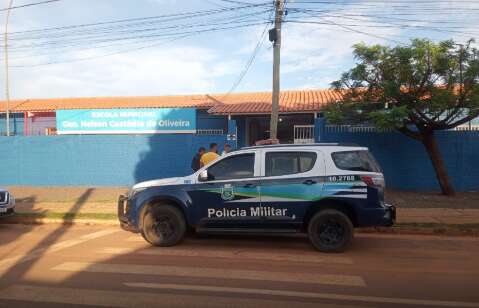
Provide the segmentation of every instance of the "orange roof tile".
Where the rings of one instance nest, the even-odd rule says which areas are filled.
[[[205,95],[162,96],[140,97],[100,97],[40,99],[12,100],[10,106],[11,112],[19,112],[30,111],[39,112],[54,111],[58,109],[98,109],[121,108],[186,108],[190,107],[208,109],[208,112],[215,114],[243,114],[270,113],[272,96],[271,92],[255,92],[251,93],[244,93]],[[303,112],[316,112],[321,110],[323,106],[329,103],[340,99],[340,95],[332,90],[299,90],[297,91],[282,91],[280,97],[280,112],[284,113]],[[5,101],[0,101],[0,112],[5,112]]]
[[[210,101],[203,95],[187,95],[183,96],[166,96],[144,97],[96,97],[74,98],[35,99],[17,100],[10,101],[10,109],[12,112],[35,111],[54,111],[58,109],[99,109],[122,108],[185,108],[189,107],[208,108],[214,105],[214,102]],[[0,101],[0,112],[4,112],[6,106],[5,101]]]
[[[243,114],[266,113],[271,113],[272,92],[259,92],[257,93],[241,93],[226,95],[213,95],[209,96],[218,103],[207,111],[210,113],[217,114]],[[315,112],[320,111],[326,104],[337,101],[341,98],[341,95],[333,90],[298,90],[296,91],[282,91],[280,96],[279,109],[281,113],[308,112]]]

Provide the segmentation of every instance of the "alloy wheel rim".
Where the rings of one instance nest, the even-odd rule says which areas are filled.
[[[344,227],[335,219],[330,219],[323,223],[318,226],[318,232],[321,243],[332,246],[339,244],[343,240],[345,231]]]
[[[170,217],[168,216],[161,216],[159,217],[158,217],[153,226],[155,232],[163,238],[167,239],[171,237],[175,234],[176,230],[174,223],[172,222]]]

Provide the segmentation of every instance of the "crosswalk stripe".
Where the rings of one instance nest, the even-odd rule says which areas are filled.
[[[233,247],[238,247],[238,245],[248,245],[253,243],[260,244],[265,240],[250,240],[240,239],[233,237],[229,241],[224,239],[220,239],[213,237],[208,238],[188,238],[182,243],[185,245],[205,245],[213,246],[224,245],[226,244],[230,246],[233,242],[236,245]],[[289,238],[284,235],[276,235],[271,235],[271,238],[281,238],[279,237],[288,238],[287,245],[282,245],[289,248],[306,247],[311,247],[307,241],[298,236],[297,241],[292,241],[290,236]],[[147,243],[143,237],[138,235],[134,235],[126,238],[125,241],[130,242]],[[281,247],[278,243],[277,247]]]
[[[126,286],[138,288],[147,288],[169,290],[194,291],[211,292],[223,292],[239,294],[262,295],[281,296],[307,298],[333,300],[352,301],[372,303],[393,304],[424,305],[438,307],[479,307],[479,303],[475,302],[448,301],[432,300],[425,300],[405,298],[378,297],[374,296],[367,296],[340,294],[328,293],[321,293],[281,290],[257,289],[245,288],[191,285],[168,284],[146,283],[124,283]]]
[[[153,275],[208,278],[258,280],[285,282],[304,283],[365,287],[367,283],[359,276],[345,275],[323,274],[300,273],[292,272],[275,272],[233,269],[223,268],[212,268],[204,267],[200,268],[194,267],[187,267],[156,265],[115,264],[103,263],[73,262],[66,262],[52,268],[52,270],[61,271],[103,273],[130,274]]]
[[[33,260],[40,257],[46,253],[56,252],[94,239],[118,232],[121,230],[115,229],[107,229],[100,231],[91,233],[78,237],[80,238],[67,240],[51,245],[51,246],[39,248],[29,252],[28,254],[22,254],[6,258],[0,261],[0,276],[4,274],[11,267],[18,264]]]
[[[234,307],[251,308],[264,307],[287,308],[295,307],[306,308],[314,308],[318,307],[318,303],[299,301],[282,301],[274,299],[264,299],[241,297],[232,298],[231,296],[212,295],[186,294],[177,295],[179,294],[158,293],[117,291],[82,289],[49,287],[45,287],[26,285],[14,285],[0,291],[0,299],[5,300],[15,300],[32,302],[37,303],[49,303],[79,305],[89,305],[97,307],[115,307],[126,308],[149,307],[173,307],[177,308],[188,307],[204,307],[213,308]],[[321,307],[328,308],[354,308],[355,306],[349,305],[323,304],[322,302]]]
[[[126,240],[126,241],[131,242],[143,242],[144,244],[145,240],[140,236],[129,236],[131,237],[127,237]]]
[[[277,261],[300,262],[322,263],[341,264],[353,264],[352,258],[337,256],[328,256],[324,254],[317,253],[311,254],[292,254],[277,252],[237,251],[239,250],[202,250],[159,248],[154,247],[152,248],[140,249],[116,247],[108,247],[100,250],[100,253],[109,254],[127,254],[129,253],[145,255],[164,256],[194,257],[217,258],[231,258],[245,260],[260,260]]]

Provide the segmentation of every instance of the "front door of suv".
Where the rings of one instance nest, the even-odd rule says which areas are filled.
[[[322,153],[319,151],[297,150],[299,151],[283,150],[268,150],[263,152],[263,167],[261,181],[261,202],[265,226],[268,228],[296,228],[300,227],[307,210],[312,204],[321,198],[323,184],[320,177],[324,175],[324,161]]]
[[[227,156],[207,168],[208,179],[195,185],[195,189],[189,192],[193,203],[194,209],[199,219],[198,223],[201,228],[239,228],[254,227],[261,223],[259,189],[259,172],[255,174],[255,165],[260,164],[257,160],[255,152],[247,152]]]

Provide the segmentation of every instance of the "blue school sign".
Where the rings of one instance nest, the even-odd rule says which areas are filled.
[[[56,114],[57,134],[143,134],[166,133],[196,133],[196,109],[192,108],[141,108],[137,109],[93,109],[71,110],[57,110]]]

